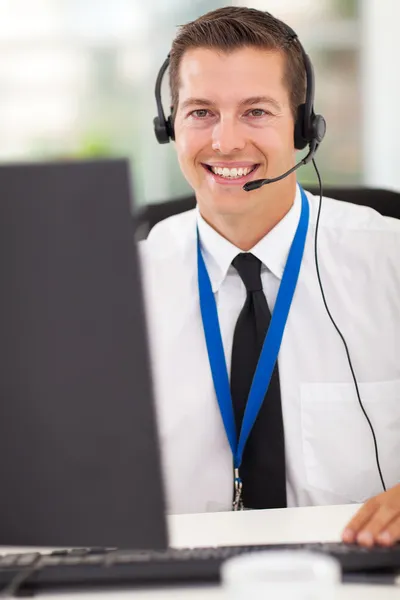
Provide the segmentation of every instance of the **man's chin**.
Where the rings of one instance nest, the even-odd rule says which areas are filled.
[[[208,213],[211,213],[223,215],[237,215],[246,214],[254,203],[254,195],[241,189],[227,193],[199,194],[196,195],[200,210],[204,207]]]

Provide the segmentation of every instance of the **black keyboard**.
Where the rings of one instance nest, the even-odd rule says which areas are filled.
[[[162,551],[148,551],[94,550],[80,549],[54,552],[50,554],[28,553],[0,555],[0,589],[12,594],[17,591],[32,592],[45,590],[86,589],[90,588],[180,585],[197,584],[212,584],[220,582],[220,565],[227,559],[240,554],[268,550],[291,550],[304,549],[330,555],[339,560],[342,571],[343,581],[351,581],[352,577],[385,574],[395,576],[400,573],[400,543],[390,548],[377,547],[366,549],[356,545],[346,545],[342,543],[304,543],[299,544],[264,545],[256,546],[230,546],[188,549],[170,549]]]

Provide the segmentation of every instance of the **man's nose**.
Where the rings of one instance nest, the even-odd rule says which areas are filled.
[[[232,119],[230,118],[225,119],[221,118],[214,128],[212,135],[212,149],[223,154],[230,154],[242,150],[245,145],[245,141],[241,126]]]

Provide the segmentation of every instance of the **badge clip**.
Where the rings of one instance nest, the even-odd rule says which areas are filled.
[[[242,498],[242,490],[243,486],[242,481],[239,475],[239,470],[236,468],[234,472],[234,494],[233,507],[233,511],[238,511],[244,509]]]

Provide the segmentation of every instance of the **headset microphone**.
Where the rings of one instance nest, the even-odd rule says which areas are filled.
[[[252,191],[258,189],[264,185],[272,183],[279,181],[283,179],[292,173],[300,167],[310,162],[313,158],[319,145],[315,139],[310,144],[310,149],[306,156],[293,167],[281,175],[277,177],[268,179],[260,179],[252,181],[247,183],[243,186],[243,190],[248,191]]]

